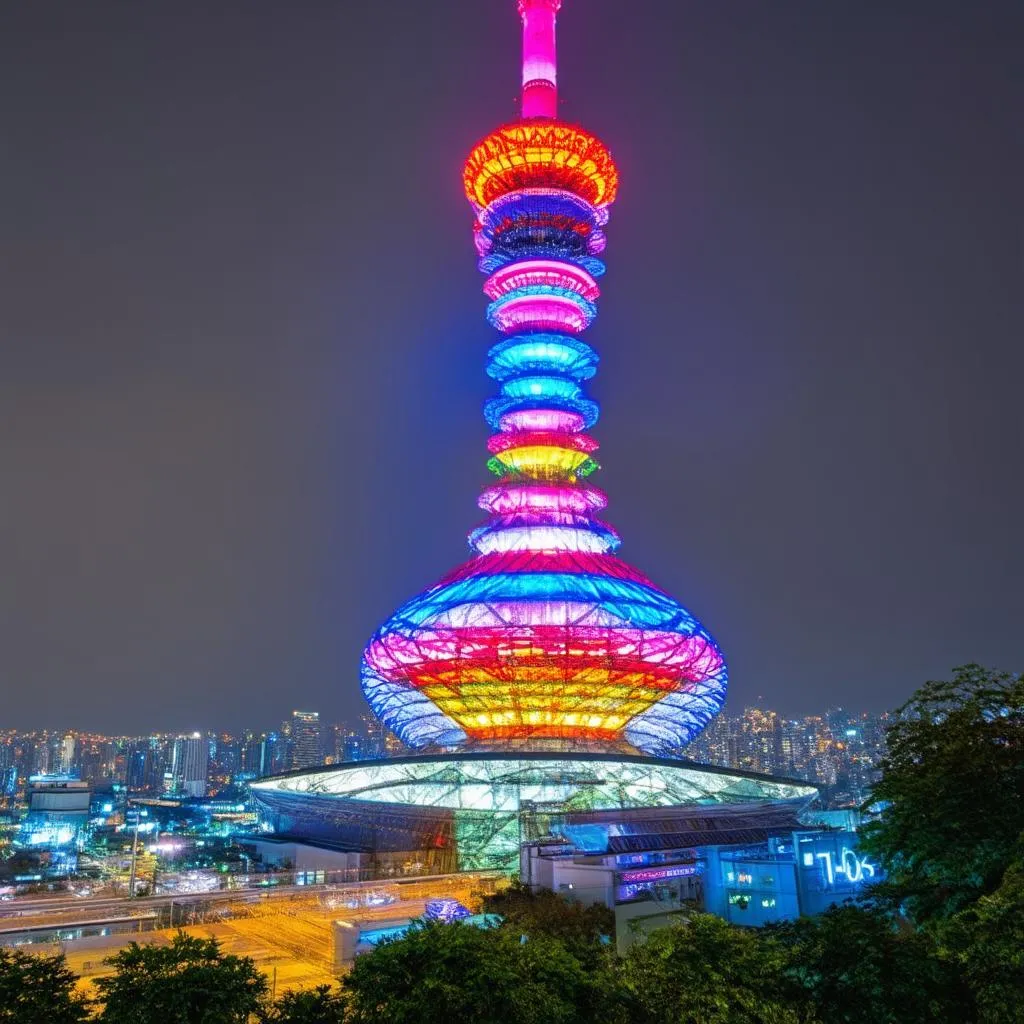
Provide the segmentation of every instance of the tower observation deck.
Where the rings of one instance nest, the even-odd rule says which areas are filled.
[[[596,318],[609,212],[619,187],[618,172],[609,150],[595,135],[558,117],[555,27],[561,0],[518,0],[523,42],[521,118],[488,134],[474,147],[464,166],[464,186],[473,214],[474,239],[487,300],[486,319],[499,336],[488,353],[487,371],[498,389],[483,410],[491,430],[488,467],[495,478],[477,500],[487,518],[468,535],[473,557],[398,609],[373,636],[362,655],[361,686],[375,714],[406,743],[416,749],[569,750],[589,749],[663,755],[679,752],[721,708],[726,690],[726,662],[712,637],[681,604],[616,555],[621,538],[600,516],[608,498],[591,482],[598,443],[590,434],[600,408],[585,392],[599,359],[583,336]]]

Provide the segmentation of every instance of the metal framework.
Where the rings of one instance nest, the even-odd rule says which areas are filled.
[[[612,852],[653,845],[732,842],[764,837],[768,829],[793,825],[796,815],[817,793],[813,785],[681,761],[617,754],[546,755],[534,752],[495,754],[466,752],[456,756],[425,755],[350,764],[281,776],[252,783],[253,794],[277,832],[327,838],[346,847],[365,851],[451,849],[460,869],[515,866],[521,842],[585,828],[600,835],[601,843]]]
[[[518,0],[523,24],[523,117],[490,133],[473,149],[464,167],[464,186],[475,215],[475,243],[489,301],[487,320],[503,336],[490,350],[487,370],[500,389],[483,410],[493,430],[488,468],[498,478],[478,499],[488,518],[469,535],[473,558],[398,609],[370,640],[363,654],[362,685],[373,712],[412,748],[468,744],[498,749],[566,745],[666,754],[683,748],[721,708],[726,688],[726,662],[711,636],[684,607],[613,553],[621,543],[616,531],[596,517],[607,501],[590,483],[597,443],[586,432],[598,419],[599,407],[584,391],[599,358],[580,336],[596,318],[608,209],[618,189],[618,171],[606,146],[593,134],[556,118],[555,19],[561,0]]]

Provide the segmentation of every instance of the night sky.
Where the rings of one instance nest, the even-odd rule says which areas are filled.
[[[485,471],[484,356],[490,343],[460,163],[478,137],[515,115],[520,35],[513,0],[196,0],[162,4],[56,1],[4,5],[0,14],[0,203],[0,481],[0,726],[134,730],[272,726],[297,706],[337,721],[363,710],[357,667],[363,642],[394,607],[463,560]],[[1024,7],[1018,0],[824,3],[819,0],[566,0],[559,20],[561,109],[610,143],[623,181],[612,215],[600,318],[587,337],[601,353],[600,475],[624,555],[694,611],[718,639],[730,663],[732,712],[758,699],[788,714],[895,707],[920,683],[972,659],[1011,670],[1024,667],[1022,378]]]

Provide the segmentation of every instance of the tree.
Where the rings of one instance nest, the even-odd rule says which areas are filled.
[[[67,966],[64,956],[40,956],[0,947],[0,1024],[76,1024],[88,1018],[88,1001],[75,991],[76,977]]]
[[[881,778],[867,804],[881,807],[880,817],[862,831],[861,847],[880,858],[888,877],[875,888],[875,897],[905,911],[918,924],[950,917],[996,890],[1010,864],[1024,826],[1024,685],[1021,677],[969,665],[955,670],[953,680],[928,682],[897,713],[898,719],[887,731],[887,752],[880,763]]]
[[[351,1024],[574,1024],[613,1017],[594,1017],[596,980],[562,944],[541,934],[524,939],[511,930],[479,928],[459,922],[444,924],[428,922],[414,926],[401,938],[383,943],[359,958],[343,981]]]
[[[179,931],[168,946],[132,944],[106,960],[116,969],[114,976],[97,979],[95,983],[105,1004],[100,1020],[106,1024],[231,1024],[245,1021],[258,1009],[268,983],[250,958],[223,954],[216,940],[194,937]]]
[[[677,925],[652,932],[644,942],[632,945],[620,964],[620,981],[626,1001],[627,1019],[633,1024],[799,1024],[816,1020],[806,995],[786,980],[787,953],[780,943],[758,930],[735,927],[712,915],[694,914],[686,925]]]
[[[980,1024],[1021,1024],[1024,1020],[1024,847],[1020,857],[1008,868],[998,889],[990,895],[983,896],[971,907],[959,913],[937,930],[948,956],[960,965],[977,1005],[977,1018]]]
[[[941,960],[931,936],[904,927],[900,930],[892,917],[879,909],[848,904],[832,907],[820,916],[772,925],[765,934],[779,941],[790,952],[786,976],[796,983],[813,1004],[817,1018],[830,1024],[939,1024],[970,1019],[971,1001],[957,971]]]
[[[260,1015],[261,1024],[346,1024],[346,1000],[340,992],[332,992],[331,986],[323,985],[314,989],[300,992],[287,992],[270,1007]]]
[[[483,902],[485,912],[499,915],[502,919],[502,927],[511,929],[518,935],[545,936],[559,940],[582,962],[589,965],[605,955],[604,945],[615,933],[615,912],[603,904],[595,903],[588,906],[568,900],[548,889],[534,891],[517,881],[498,893],[485,896]]]

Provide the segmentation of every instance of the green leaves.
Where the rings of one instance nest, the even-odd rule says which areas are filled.
[[[785,976],[801,988],[813,1004],[821,1020],[837,1024],[942,1024],[969,1019],[970,1001],[956,971],[951,971],[929,936],[901,926],[893,916],[880,909],[849,904],[833,907],[818,917],[779,924],[766,931],[786,948],[789,960]]]
[[[920,924],[954,915],[997,888],[1013,855],[1019,837],[1024,830],[1024,680],[971,665],[956,669],[952,681],[927,682],[897,713],[899,718],[887,733],[888,752],[880,765],[882,776],[868,803],[884,805],[879,820],[864,828],[861,846],[883,862],[888,879],[875,890],[876,897],[904,910]]]
[[[524,940],[513,928],[482,929],[460,923],[446,924],[428,923],[413,927],[402,939],[385,943],[358,959],[343,985],[350,1002],[351,1024],[577,1024],[606,1018],[593,1017],[595,985],[599,982],[558,940],[539,934]]]
[[[346,1000],[340,992],[331,990],[330,986],[322,985],[312,990],[297,992],[287,992],[271,1006],[260,1013],[260,1024],[343,1024],[346,1020]]]
[[[620,981],[625,997],[628,1019],[635,1024],[798,1024],[816,1019],[810,1001],[798,985],[788,983],[784,972],[788,962],[785,948],[772,938],[757,930],[735,927],[712,915],[695,914],[686,925],[667,928],[652,933],[644,943],[634,944],[618,966]]]
[[[0,1024],[78,1024],[88,1018],[88,1002],[75,992],[76,976],[67,968],[64,956],[39,956],[0,946]]]
[[[198,938],[179,932],[168,946],[132,944],[106,961],[117,971],[113,976],[97,979],[96,986],[105,1005],[99,1019],[105,1024],[216,1024],[241,1024],[257,1011],[267,988],[267,982],[252,960],[222,953],[216,940]]]

